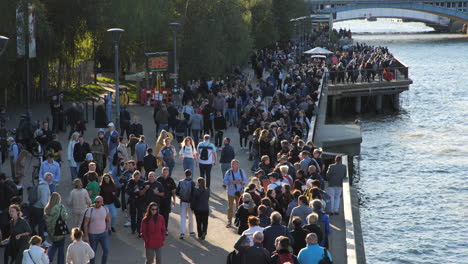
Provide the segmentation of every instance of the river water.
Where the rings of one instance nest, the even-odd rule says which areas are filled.
[[[363,140],[360,158],[356,160],[356,174],[360,179],[356,186],[359,193],[361,218],[367,263],[464,263],[468,263],[468,50],[468,36],[442,34],[412,34],[354,35],[355,41],[378,45],[388,46],[389,50],[410,67],[410,77],[414,82],[409,91],[401,94],[401,111],[393,114],[362,117],[362,132]],[[354,32],[368,32],[381,33],[386,26],[389,32],[412,32],[427,31],[427,27],[420,23],[393,23],[380,20],[376,22],[348,21],[335,24],[335,28],[350,28]]]

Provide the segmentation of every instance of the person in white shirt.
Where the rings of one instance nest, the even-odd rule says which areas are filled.
[[[211,177],[211,171],[212,167],[216,165],[217,156],[216,152],[216,148],[210,141],[210,136],[211,135],[208,134],[204,135],[204,141],[198,144],[198,146],[197,150],[199,154],[198,162],[199,162],[200,173],[200,177],[206,178],[206,187],[210,189]]]
[[[197,161],[197,152],[195,146],[194,141],[191,136],[187,136],[183,141],[181,145],[181,150],[180,148],[179,155],[180,157],[183,161],[183,169],[184,171],[188,169],[192,170],[192,176],[194,173],[195,162]]]
[[[73,241],[68,247],[66,257],[66,264],[86,264],[90,263],[90,260],[95,257],[95,253],[92,249],[90,245],[82,240],[83,234],[79,228],[73,228],[71,233],[71,237]]]
[[[258,217],[254,216],[249,216],[248,220],[248,224],[249,228],[242,233],[242,235],[246,235],[246,240],[245,242],[249,241],[250,246],[253,246],[254,242],[253,241],[253,234],[258,231],[261,232],[263,232],[263,228],[259,226],[260,220]]]
[[[22,264],[49,264],[49,259],[45,252],[45,250],[41,247],[42,241],[41,237],[39,236],[32,236],[29,242],[30,246],[31,245],[29,249],[23,251],[23,253]]]

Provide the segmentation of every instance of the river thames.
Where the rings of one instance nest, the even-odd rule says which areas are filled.
[[[401,94],[401,112],[376,116],[372,115],[362,117],[362,152],[356,167],[356,176],[360,178],[356,186],[359,193],[361,218],[367,263],[468,263],[468,161],[468,36],[445,34],[407,34],[381,34],[353,35],[355,41],[375,45],[388,46],[390,51],[410,67],[410,77],[414,82],[409,91]],[[335,28],[350,28],[354,32],[382,33],[387,32],[421,32],[429,29],[421,23],[395,23],[388,20],[374,22],[356,21],[348,21],[335,24]]]

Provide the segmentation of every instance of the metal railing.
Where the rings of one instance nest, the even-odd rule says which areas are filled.
[[[386,68],[380,68],[376,70],[368,70],[366,69],[358,70],[358,74],[355,70],[331,71],[329,70],[327,79],[329,83],[327,83],[332,85],[343,84],[354,84],[373,83],[377,82],[377,83],[394,81],[398,81],[409,80],[409,67],[388,67]]]

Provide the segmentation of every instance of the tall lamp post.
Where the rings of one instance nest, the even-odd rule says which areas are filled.
[[[120,99],[119,78],[119,65],[118,60],[119,48],[119,44],[121,36],[124,31],[123,29],[117,28],[111,28],[106,31],[111,33],[115,51],[115,85],[116,93],[115,97],[116,111],[116,124],[115,124],[117,131],[120,131]]]
[[[177,22],[171,22],[173,23],[169,23],[168,25],[171,29],[173,33],[173,42],[174,48],[173,46],[174,58],[174,82],[173,93],[175,94],[179,94],[178,83],[178,75],[177,56],[177,31],[181,26],[181,24]]]
[[[0,57],[3,54],[6,49],[9,39],[8,37],[2,36],[0,34]]]

